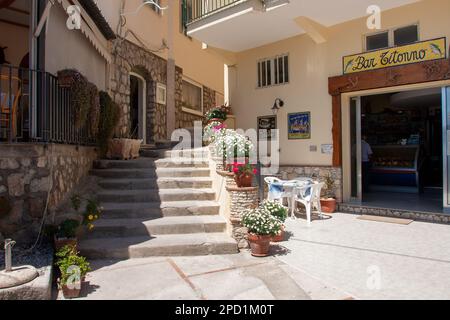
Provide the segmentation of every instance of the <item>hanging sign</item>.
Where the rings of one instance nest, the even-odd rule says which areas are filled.
[[[446,37],[437,39],[420,42],[408,45],[384,49],[353,55],[347,56],[343,58],[343,74],[350,74],[359,72],[379,69],[388,67],[397,66],[434,60],[442,59],[446,58]]]

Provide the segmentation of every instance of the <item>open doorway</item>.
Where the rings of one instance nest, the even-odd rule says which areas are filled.
[[[131,138],[144,140],[144,144],[146,144],[146,82],[144,78],[138,74],[134,73],[130,73],[130,122],[131,120],[130,132]]]
[[[353,99],[350,115],[352,119],[351,123],[352,161],[352,194],[354,199],[359,199],[365,206],[426,212],[443,212],[443,204],[444,184],[443,159],[442,88],[437,88],[364,96]]]

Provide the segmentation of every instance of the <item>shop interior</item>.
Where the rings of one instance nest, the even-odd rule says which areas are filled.
[[[363,170],[363,203],[369,206],[429,212],[442,212],[443,200],[443,165],[441,88],[419,90],[361,97],[361,121],[362,143],[367,142],[373,151],[367,170]]]

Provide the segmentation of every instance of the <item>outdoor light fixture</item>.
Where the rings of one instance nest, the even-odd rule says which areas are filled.
[[[284,107],[284,101],[279,98],[278,97],[275,101],[274,105],[271,110],[272,110],[273,114],[276,115],[281,108]]]

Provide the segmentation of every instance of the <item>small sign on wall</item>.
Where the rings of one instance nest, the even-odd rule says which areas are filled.
[[[333,145],[331,144],[324,144],[321,146],[321,150],[322,154],[329,154],[327,155],[333,154]]]
[[[272,130],[276,130],[277,128],[277,117],[275,116],[264,116],[262,117],[258,117],[258,139],[264,141],[269,141],[277,138],[278,137],[272,135]]]
[[[301,113],[294,113],[288,114],[288,139],[291,140],[307,139],[311,139],[311,112],[303,112]]]

